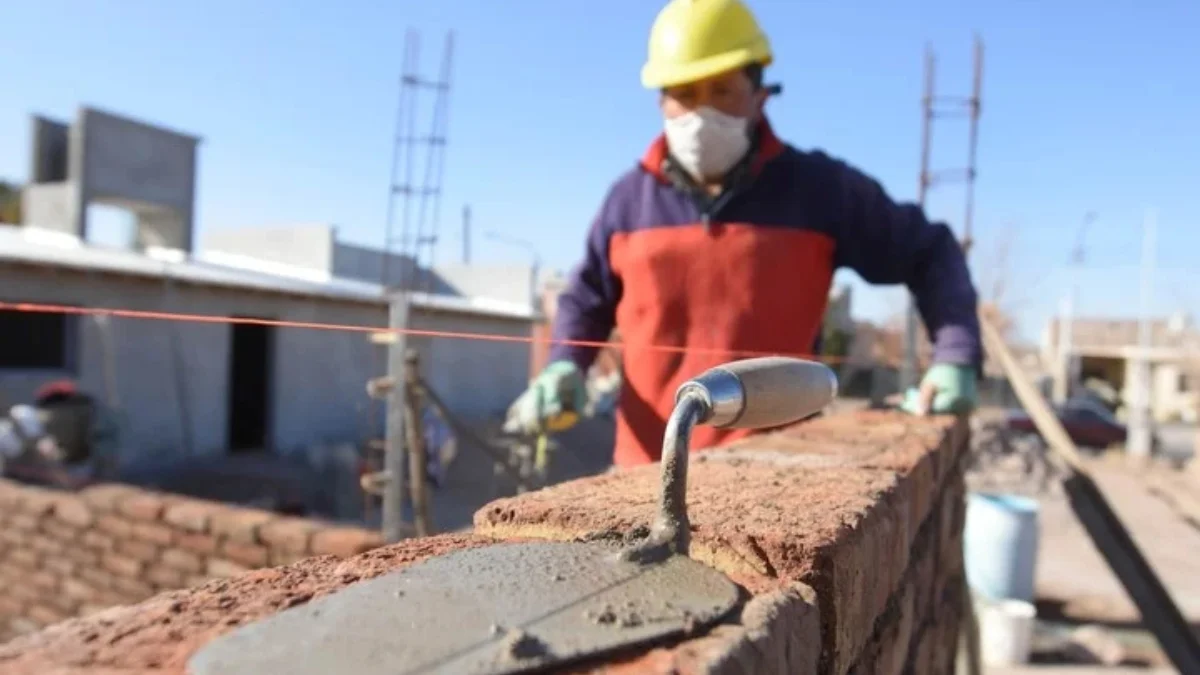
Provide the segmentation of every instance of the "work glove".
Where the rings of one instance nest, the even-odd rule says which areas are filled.
[[[534,380],[530,386],[510,407],[504,428],[505,432],[533,434],[549,431],[561,431],[573,426],[581,415],[587,399],[586,389],[583,374],[572,361],[557,361],[548,365]]]
[[[977,402],[977,371],[973,366],[952,364],[935,364],[928,370],[923,378],[919,389],[909,389],[901,406],[903,410],[916,415],[935,414],[966,414],[975,409]]]

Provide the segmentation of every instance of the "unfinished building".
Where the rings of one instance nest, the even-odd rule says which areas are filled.
[[[0,227],[0,302],[127,310],[149,313],[157,318],[102,317],[61,312],[0,311],[0,405],[29,401],[40,384],[67,376],[121,410],[125,421],[122,461],[262,449],[285,452],[317,444],[356,442],[380,435],[384,417],[366,395],[366,381],[383,373],[383,347],[370,343],[368,330],[387,326],[387,289],[380,272],[386,265],[389,276],[413,271],[410,259],[340,242],[332,225],[216,231],[205,246],[197,247],[193,215],[197,139],[84,107],[70,126],[34,117],[30,183],[24,191],[24,224],[20,227]],[[531,268],[461,269],[421,271],[438,282],[413,297],[409,323],[414,329],[528,337],[536,314],[528,293]],[[420,354],[427,378],[454,411],[468,421],[499,415],[527,384],[530,346],[519,342],[422,339],[410,341]],[[121,206],[136,216],[137,232],[132,249],[106,248],[88,243],[87,206],[93,203]],[[301,327],[230,321],[225,318],[301,324]]]

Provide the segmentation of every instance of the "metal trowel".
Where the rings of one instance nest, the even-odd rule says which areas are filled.
[[[659,511],[648,538],[626,549],[595,542],[504,543],[437,556],[236,629],[200,649],[189,662],[189,672],[198,675],[254,673],[390,675],[423,673],[496,674],[543,672],[619,650],[696,633],[718,621],[738,604],[738,589],[725,575],[686,557],[689,528],[686,501],[689,438],[695,425],[706,424],[724,428],[771,428],[798,421],[824,408],[836,394],[836,376],[824,365],[804,360],[770,357],[735,362],[710,370],[681,386],[664,440]]]

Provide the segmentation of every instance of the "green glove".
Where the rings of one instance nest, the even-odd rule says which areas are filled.
[[[977,370],[972,366],[952,364],[935,364],[926,373],[922,380],[920,389],[908,389],[901,409],[913,414],[966,414],[975,409],[977,402]]]
[[[573,426],[583,411],[587,398],[586,388],[582,372],[572,361],[557,361],[548,365],[534,380],[530,386],[510,407],[504,430],[511,432],[538,433],[546,430],[560,431]]]

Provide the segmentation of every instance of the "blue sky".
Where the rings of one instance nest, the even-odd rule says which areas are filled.
[[[469,202],[475,222],[475,260],[527,261],[525,250],[483,239],[485,229],[533,242],[547,265],[567,269],[581,254],[584,231],[609,183],[636,159],[659,127],[654,95],[638,87],[646,35],[659,3],[651,1],[469,0],[322,3],[280,0],[183,2],[26,0],[3,8],[5,83],[0,102],[0,178],[25,179],[29,112],[68,118],[79,104],[93,105],[201,135],[198,219],[201,229],[303,222],[335,222],[346,240],[382,243],[395,111],[405,32],[409,26],[422,30],[424,72],[434,74],[446,30],[457,33],[438,260],[460,258],[460,213]],[[1009,242],[1008,298],[1027,336],[1036,336],[1066,290],[1068,257],[1085,212],[1099,214],[1088,234],[1080,309],[1087,314],[1134,315],[1138,310],[1139,223],[1147,206],[1158,210],[1158,264],[1153,311],[1200,310],[1200,209],[1196,187],[1200,176],[1200,101],[1199,3],[1180,0],[1085,2],[811,2],[751,0],[776,49],[777,63],[768,73],[786,89],[768,108],[780,135],[799,147],[820,147],[875,175],[898,200],[916,197],[922,46],[931,41],[939,55],[939,90],[959,96],[969,91],[971,35],[978,30],[987,44],[976,219],[978,243],[972,262],[982,293],[989,294],[1003,242]],[[959,168],[965,161],[966,123],[948,121],[935,127],[933,168]],[[856,295],[856,313],[878,320],[902,308],[902,292],[865,290]],[[950,183],[931,194],[930,214],[961,227],[963,190]]]

